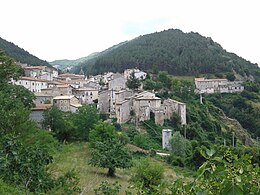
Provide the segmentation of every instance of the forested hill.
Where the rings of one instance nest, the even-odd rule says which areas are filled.
[[[91,59],[95,57],[100,53],[96,52],[94,53],[93,53],[85,57],[80,58],[75,60],[71,60],[65,59],[61,60],[57,60],[50,62],[49,62],[52,66],[56,66],[54,67],[61,69],[59,70],[64,70],[68,68],[69,69],[77,65],[78,65],[78,64]]]
[[[24,63],[31,65],[41,65],[52,66],[46,61],[42,60],[26,51],[23,49],[12,43],[5,40],[0,37],[0,49],[4,50],[6,54],[14,59],[19,62]]]
[[[107,71],[117,71],[122,72],[124,69],[138,67],[144,70],[152,69],[152,67],[156,68],[159,70],[166,70],[170,73],[176,75],[192,75],[212,73],[231,72],[232,68],[241,75],[250,73],[254,75],[260,73],[257,64],[253,64],[238,56],[223,49],[220,44],[216,43],[210,38],[204,37],[197,33],[192,32],[188,33],[185,33],[180,30],[171,29],[164,31],[141,36],[130,41],[124,43],[100,53],[94,60],[86,61],[80,65],[80,68],[83,64],[83,69],[91,74],[101,73]],[[79,72],[79,67],[74,70]]]

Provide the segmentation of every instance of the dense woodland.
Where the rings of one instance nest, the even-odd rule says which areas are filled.
[[[31,54],[27,51],[23,49],[12,43],[5,40],[0,37],[0,49],[4,50],[8,56],[12,57],[14,59],[19,62],[31,65],[37,65],[50,66],[50,64],[46,61],[42,60],[35,56]]]
[[[197,33],[192,32],[188,33],[184,33],[179,30],[170,29],[170,30],[163,31],[141,36],[129,41],[121,43],[106,50],[99,53],[96,57],[79,64],[78,66],[74,68],[74,71],[78,72],[82,66],[87,74],[95,74],[109,71],[116,72],[122,72],[126,69],[131,68],[139,68],[146,71],[153,68],[163,71],[167,71],[171,74],[176,75],[188,75],[211,74],[232,72],[233,69],[242,76],[246,76],[253,75],[259,78],[260,74],[260,71],[257,64],[253,64],[238,56],[225,50],[217,43],[208,37],[204,37]]]

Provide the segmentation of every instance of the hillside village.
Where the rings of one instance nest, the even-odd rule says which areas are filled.
[[[16,80],[12,80],[11,82],[16,85],[22,85],[36,95],[35,106],[32,110],[30,117],[40,125],[43,119],[43,111],[53,105],[62,111],[67,112],[76,112],[76,110],[84,104],[96,104],[100,113],[107,114],[111,118],[116,118],[118,123],[121,124],[131,121],[137,123],[150,119],[150,113],[154,113],[155,122],[156,124],[163,125],[165,119],[170,119],[173,113],[177,113],[180,117],[182,126],[186,124],[186,104],[175,100],[169,99],[163,101],[152,92],[144,91],[141,86],[138,90],[132,90],[126,87],[126,81],[133,72],[136,79],[142,80],[146,78],[147,73],[144,72],[138,69],[131,69],[125,70],[123,74],[110,72],[100,75],[92,76],[88,78],[84,76],[83,72],[80,74],[69,74],[71,73],[58,74],[58,71],[54,68],[43,66],[27,66],[23,65],[24,73],[25,75]]]
[[[186,104],[169,98],[164,100],[156,96],[153,92],[143,90],[143,84],[137,89],[129,89],[126,84],[127,80],[131,78],[131,74],[140,81],[145,79],[148,74],[138,69],[126,69],[123,74],[110,72],[100,75],[90,76],[88,79],[84,74],[83,70],[78,74],[74,74],[68,73],[58,74],[58,69],[44,66],[29,66],[22,64],[17,64],[23,67],[24,75],[17,80],[10,80],[14,84],[23,86],[35,94],[35,107],[32,108],[30,118],[35,121],[40,127],[42,124],[44,110],[53,106],[64,112],[70,112],[75,113],[79,107],[85,104],[95,104],[99,113],[104,114],[110,118],[116,118],[116,123],[123,124],[129,122],[136,124],[151,119],[151,114],[153,114],[155,124],[163,126],[165,119],[171,119],[174,113],[179,115],[181,125],[187,125],[186,114]],[[229,81],[226,79],[215,79],[195,78],[195,93],[203,94],[220,93],[229,93],[240,92],[244,90],[241,81]],[[163,148],[170,144],[171,132],[165,129],[166,133],[163,132]],[[201,101],[202,104],[202,96]]]

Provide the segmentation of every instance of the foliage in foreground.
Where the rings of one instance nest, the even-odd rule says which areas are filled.
[[[222,194],[237,195],[260,194],[260,170],[258,164],[252,164],[250,156],[246,155],[239,157],[233,153],[232,149],[228,148],[222,155],[217,155],[214,150],[207,150],[203,153],[202,153],[207,160],[198,170],[195,178],[191,181],[186,182],[181,179],[179,179],[173,182],[164,183],[162,179],[163,169],[158,167],[154,169],[148,164],[144,162],[136,167],[132,179],[133,185],[138,194],[151,195],[168,195],[193,195],[198,194],[209,195]],[[102,189],[111,189],[111,184],[106,183],[102,183]],[[119,191],[114,191],[115,195],[119,193]],[[126,192],[127,195],[132,194],[132,192]],[[103,192],[99,194],[107,194]],[[102,192],[102,190],[98,191]]]

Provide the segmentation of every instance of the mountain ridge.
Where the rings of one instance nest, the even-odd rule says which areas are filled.
[[[72,70],[75,72],[79,72],[82,66],[83,70],[89,74],[97,74],[109,71],[118,72],[122,72],[126,69],[131,68],[139,68],[146,71],[151,70],[154,65],[158,70],[167,71],[171,74],[176,75],[191,75],[223,73],[231,72],[234,70],[241,75],[249,75],[260,76],[260,73],[258,65],[244,59],[231,52],[227,52],[220,44],[213,41],[210,37],[206,37],[194,32],[185,33],[177,29],[171,29],[140,36],[136,38],[111,47],[99,53],[96,57],[81,63]]]
[[[27,51],[15,44],[4,39],[0,37],[0,49],[4,50],[6,54],[14,59],[19,62],[34,66],[39,65],[51,66],[47,61],[39,59],[39,58],[31,54]]]

